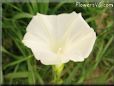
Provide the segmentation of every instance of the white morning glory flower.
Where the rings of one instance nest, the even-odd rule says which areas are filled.
[[[87,58],[92,50],[94,44],[96,39],[96,34],[93,29],[89,26],[83,18],[82,19],[81,13],[77,13],[74,12],[70,13],[65,13],[57,15],[46,15],[38,13],[35,17],[34,15],[31,21],[27,27],[27,32],[24,37],[23,42],[27,47],[31,48],[32,51],[36,59],[42,61],[40,62],[46,65],[55,65],[65,63],[71,60],[72,61],[79,62],[84,61],[85,58]]]

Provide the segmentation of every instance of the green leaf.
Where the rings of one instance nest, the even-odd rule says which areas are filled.
[[[32,14],[26,13],[20,13],[16,14],[13,18],[15,20],[21,19],[24,18],[32,18],[34,16]]]
[[[57,5],[53,10],[52,13],[53,14],[66,2],[63,1],[58,4]]]
[[[38,11],[38,5],[37,0],[33,0],[35,1],[30,3],[32,8],[34,12],[35,15]]]
[[[75,76],[78,69],[78,68],[82,66],[82,64],[77,64],[79,65],[76,65],[70,73],[69,75],[64,82],[64,84],[71,84],[72,80],[72,78],[73,80]]]
[[[30,58],[27,62],[28,66],[29,75],[28,80],[29,84],[35,84],[36,80],[34,71],[33,67],[30,62]]]
[[[2,52],[7,54],[15,59],[19,59],[17,57],[19,56],[17,56],[12,53],[11,53],[8,51],[2,46]]]
[[[3,76],[2,67],[0,67],[0,84],[4,83],[3,82]]]
[[[47,14],[49,6],[49,2],[44,2],[46,3],[38,3],[38,11],[43,14]]]
[[[29,73],[25,71],[23,72],[21,72],[9,73],[6,75],[5,74],[5,78],[9,79],[16,78],[27,78],[29,75]]]
[[[33,56],[32,55],[27,57],[21,58],[18,60],[12,62],[8,64],[3,67],[4,70],[9,67],[20,63],[29,59]]]

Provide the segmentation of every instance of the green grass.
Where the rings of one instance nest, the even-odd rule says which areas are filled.
[[[75,3],[66,3],[62,2],[58,3],[45,3],[3,3],[2,9],[3,8],[2,31],[2,42],[3,40],[2,51],[3,54],[2,59],[3,59],[2,63],[3,71],[2,70],[3,75],[0,80],[3,80],[2,84],[52,84],[53,78],[52,72],[52,67],[41,64],[39,60],[38,62],[34,57],[30,49],[24,46],[22,42],[23,37],[26,31],[26,27],[30,21],[33,15],[35,15],[37,12],[45,14],[50,14],[69,13],[75,10],[77,13],[81,12],[84,18],[92,28],[96,31],[97,35],[97,39],[93,50],[88,58],[83,62],[71,62],[66,63],[64,69],[62,73],[63,84],[109,84],[114,83],[114,17],[112,14],[113,12],[111,8],[87,8],[75,7]]]

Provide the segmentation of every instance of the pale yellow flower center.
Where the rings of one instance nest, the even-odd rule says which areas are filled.
[[[52,47],[52,51],[57,54],[60,55],[62,55],[64,52],[65,43],[62,41],[57,41],[52,45],[51,45]]]

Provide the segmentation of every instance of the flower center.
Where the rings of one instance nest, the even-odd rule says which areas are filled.
[[[57,53],[57,54],[61,54],[63,51],[63,49],[62,48],[58,48]]]
[[[56,41],[52,46],[52,51],[59,55],[62,55],[64,52],[65,43],[61,41]]]

